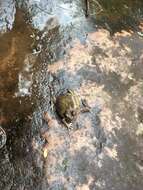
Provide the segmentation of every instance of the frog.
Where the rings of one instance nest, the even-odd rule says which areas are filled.
[[[69,129],[73,129],[73,121],[75,121],[80,113],[86,112],[90,112],[90,107],[87,102],[86,99],[81,99],[78,94],[77,94],[75,90],[70,89],[66,89],[68,90],[64,93],[63,93],[56,97],[55,105],[56,111],[58,115],[61,119],[64,125]]]

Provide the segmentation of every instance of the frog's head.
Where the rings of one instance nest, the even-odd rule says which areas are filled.
[[[69,124],[72,120],[76,119],[77,115],[77,110],[73,109],[75,108],[70,107],[69,108],[65,115],[66,120]]]

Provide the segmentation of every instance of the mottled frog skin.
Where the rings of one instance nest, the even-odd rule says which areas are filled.
[[[81,111],[84,112],[89,111],[89,106],[88,106],[84,104],[83,104],[85,108],[81,109],[81,103],[83,103],[78,95],[77,94],[74,90],[67,90],[67,92],[63,94],[60,94],[56,99],[56,105],[55,103],[57,114],[59,115],[63,122],[66,126],[68,128],[72,128],[72,122],[76,119],[78,115]]]

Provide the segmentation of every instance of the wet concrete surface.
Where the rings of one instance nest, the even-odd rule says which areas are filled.
[[[52,189],[59,189],[64,187],[66,189],[136,189],[142,189],[142,169],[138,167],[139,158],[141,155],[142,140],[135,135],[139,125],[137,110],[139,98],[142,98],[142,93],[140,94],[140,87],[138,87],[138,80],[130,70],[132,66],[132,59],[134,48],[129,44],[120,43],[124,37],[120,34],[115,37],[111,37],[107,31],[101,30],[97,31],[97,32],[89,34],[87,40],[87,44],[83,45],[77,40],[74,45],[74,46],[69,52],[69,56],[63,60],[59,61],[48,67],[48,72],[52,72],[55,76],[62,76],[61,83],[67,87],[67,80],[63,82],[64,75],[68,80],[68,88],[73,88],[77,90],[82,97],[86,97],[92,109],[91,113],[80,115],[77,120],[75,123],[75,129],[69,133],[70,137],[67,137],[62,134],[61,129],[59,133],[56,127],[52,126],[49,130],[49,141],[47,163],[47,168],[46,173],[49,184]],[[133,44],[142,41],[135,34],[130,36]],[[97,50],[103,50],[103,54],[95,51],[96,61],[93,59],[93,50],[95,50],[95,45]],[[66,159],[66,170],[64,173],[62,168],[64,159]],[[118,57],[116,57],[112,54],[113,50],[118,52]],[[140,50],[140,60],[142,53],[142,47]],[[76,125],[77,121],[79,127],[77,131]],[[68,138],[70,139],[67,146]],[[138,151],[139,155],[135,156]],[[120,47],[124,45],[126,48]],[[128,57],[123,56],[128,54]],[[137,88],[136,92],[135,96],[135,89]]]
[[[13,30],[5,34],[1,39],[0,49],[1,91],[1,115],[0,122],[7,134],[7,145],[2,149],[0,149],[1,169],[0,188],[7,190],[9,189],[16,190],[43,190],[47,189],[54,190],[89,190],[122,189],[141,190],[143,185],[142,179],[143,175],[143,153],[142,149],[143,145],[142,137],[143,99],[142,63],[143,59],[143,38],[139,36],[136,31],[124,30],[117,32],[111,36],[109,31],[101,29],[93,30],[89,32],[85,28],[89,26],[93,26],[93,21],[84,19],[88,23],[84,29],[78,27],[79,22],[75,24],[75,28],[67,25],[64,27],[58,23],[54,26],[53,21],[49,22],[52,27],[48,26],[41,31],[34,30],[30,25],[25,22],[25,16],[21,12],[17,11],[16,19]],[[73,130],[68,130],[62,123],[55,111],[52,96],[55,96],[63,90],[69,88],[75,89],[82,98],[86,98],[91,108],[91,113],[80,113],[73,125]],[[52,117],[48,123],[43,120],[44,111]],[[142,30],[143,25],[140,19],[140,24],[138,29]]]

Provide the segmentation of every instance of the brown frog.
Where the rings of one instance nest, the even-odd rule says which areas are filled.
[[[67,128],[72,128],[72,123],[77,117],[80,112],[89,112],[90,110],[90,108],[87,103],[86,100],[82,100],[74,90],[67,90],[67,92],[59,95],[56,99],[55,104],[57,114],[58,114]]]

